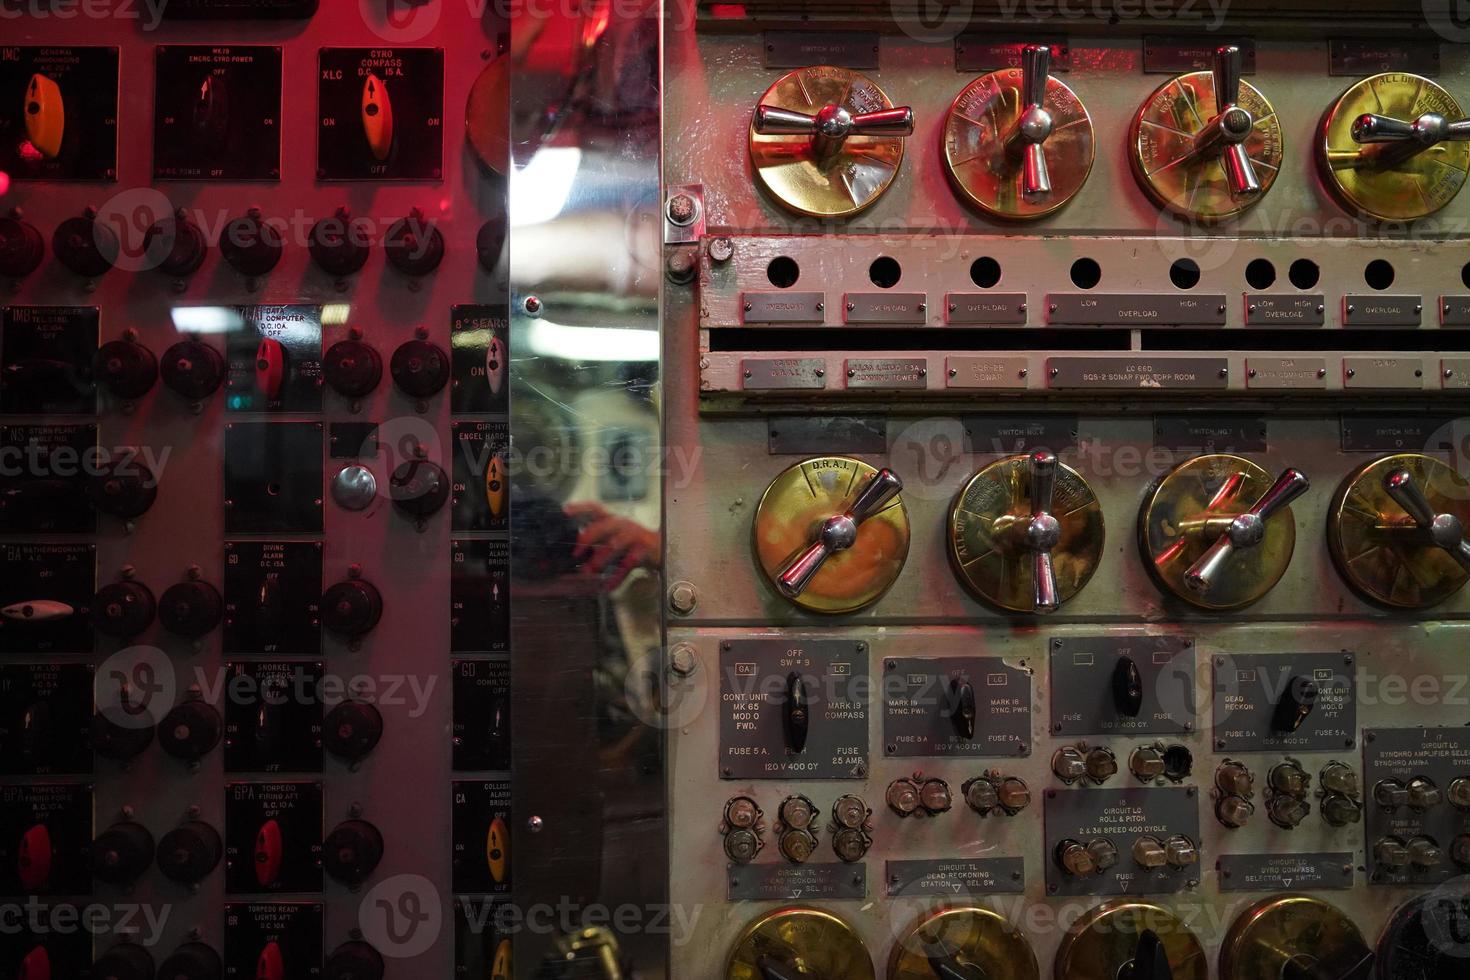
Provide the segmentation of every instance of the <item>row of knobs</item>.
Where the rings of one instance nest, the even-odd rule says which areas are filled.
[[[165,386],[190,402],[201,402],[223,386],[227,373],[224,357],[212,346],[196,339],[184,339],[167,348],[161,360],[150,349],[129,336],[102,344],[92,365],[96,378],[114,397],[130,401],[144,397],[161,377]],[[325,383],[345,398],[360,399],[372,393],[381,383],[384,367],[382,354],[354,329],[348,338],[333,344],[321,359]],[[451,362],[444,350],[422,335],[399,344],[388,361],[388,373],[397,389],[411,398],[426,399],[443,390],[450,380]],[[289,372],[289,353],[280,341],[264,337],[256,352],[256,384],[262,395],[273,400],[280,395]]]
[[[119,943],[95,960],[90,975],[115,980],[224,980],[225,968],[220,954],[211,946],[203,942],[193,941],[180,946],[155,969],[155,960],[149,949],[132,942]],[[382,980],[386,964],[381,954],[366,941],[350,940],[337,947],[328,957],[321,974],[324,980]],[[272,980],[287,976],[285,956],[278,943],[272,941],[262,949],[257,966],[257,976],[262,980]],[[53,976],[45,946],[37,946],[23,961],[19,977],[48,977]]]
[[[1177,871],[1184,871],[1199,863],[1199,848],[1195,842],[1185,835],[1162,837],[1143,835],[1136,839],[1128,850],[1132,860],[1140,868],[1152,871],[1167,867]],[[1096,838],[1083,842],[1068,838],[1058,842],[1053,855],[1059,867],[1067,874],[1074,877],[1087,877],[1102,874],[1116,866],[1120,858],[1120,853],[1116,844],[1108,838]]]
[[[75,274],[92,280],[114,269],[122,254],[122,244],[116,231],[90,207],[81,215],[63,221],[54,231],[50,247],[60,263]],[[344,210],[314,223],[307,240],[312,259],[323,272],[340,279],[362,270],[371,256],[375,235],[371,223]],[[286,245],[281,229],[254,208],[224,224],[217,246],[224,260],[241,275],[254,278],[266,275],[280,263]],[[179,280],[197,272],[205,262],[211,246],[206,235],[187,212],[181,210],[168,219],[149,226],[143,240],[143,262],[165,275]],[[391,225],[380,242],[388,264],[408,276],[424,276],[436,270],[446,256],[445,238],[435,223],[416,210]],[[20,279],[37,270],[44,259],[45,243],[41,232],[16,213],[0,218],[0,277]],[[477,237],[477,256],[484,270],[494,272],[500,258],[505,236],[504,222],[494,219],[483,225]]]
[[[1128,135],[1130,166],[1141,187],[1160,207],[1187,218],[1211,223],[1236,216],[1264,197],[1280,170],[1283,157],[1281,126],[1269,101],[1241,76],[1241,49],[1229,44],[1215,50],[1212,70],[1179,75],[1160,86],[1139,109]],[[1074,91],[1051,74],[1051,47],[1024,45],[1019,66],[982,75],[958,95],[947,117],[944,134],[945,161],[954,185],[968,201],[994,217],[1023,221],[1048,215],[1076,196],[1090,173],[1094,157],[1092,120]],[[846,216],[876,202],[896,175],[915,122],[911,108],[893,107],[879,87],[855,72],[819,65],[790,73],[770,88],[755,110],[748,137],[755,173],[767,190],[789,209],[815,216]],[[1470,119],[1462,119],[1459,104],[1434,81],[1405,73],[1387,73],[1362,80],[1347,90],[1327,114],[1317,155],[1324,183],[1352,210],[1385,220],[1413,220],[1445,206],[1464,181],[1462,150],[1445,160],[1433,148],[1470,141]]]
[[[160,748],[165,754],[193,766],[220,744],[224,733],[224,720],[218,709],[196,697],[180,701],[161,719],[156,727],[140,723],[139,716],[128,715],[125,725],[112,719],[110,710],[94,715],[92,729],[93,750],[101,757],[126,764],[137,758],[157,739]],[[371,702],[350,699],[337,703],[324,718],[323,746],[334,756],[351,765],[359,764],[380,743],[384,729],[383,717]],[[281,729],[269,712],[278,710],[268,706],[260,728],[267,745],[281,735]],[[30,712],[27,717],[38,716],[40,712]],[[36,751],[44,751],[45,745],[38,745]]]
[[[1311,777],[1297,762],[1288,760],[1272,767],[1268,772],[1265,787],[1265,806],[1267,815],[1273,824],[1284,829],[1295,829],[1305,821],[1312,809],[1309,799]],[[1363,815],[1360,781],[1350,766],[1334,761],[1325,765],[1318,777],[1321,817],[1331,827],[1344,827],[1359,823]],[[1215,778],[1216,798],[1215,815],[1221,825],[1231,830],[1243,828],[1255,814],[1255,775],[1243,762],[1227,760],[1217,770]]]

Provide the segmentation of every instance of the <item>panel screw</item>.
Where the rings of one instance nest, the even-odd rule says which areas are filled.
[[[675,675],[682,678],[689,677],[695,670],[697,666],[696,654],[692,646],[686,643],[678,643],[670,650],[669,670]]]
[[[723,236],[714,239],[709,243],[708,254],[711,261],[722,264],[729,261],[733,256],[734,247],[732,239]]]
[[[666,211],[669,221],[675,225],[683,227],[693,224],[698,216],[699,210],[698,202],[687,193],[680,193],[672,196],[668,201]]]
[[[527,819],[527,826],[530,832],[538,834],[544,829],[544,819],[538,815],[533,815]]]
[[[675,582],[670,588],[668,601],[671,610],[680,615],[690,615],[697,606],[698,598],[697,590],[692,583],[685,581]]]
[[[541,300],[536,295],[528,295],[523,302],[523,308],[526,314],[533,316],[539,316],[542,311],[543,305]]]

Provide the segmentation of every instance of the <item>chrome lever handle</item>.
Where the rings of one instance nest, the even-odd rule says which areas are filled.
[[[1361,144],[1414,143],[1425,149],[1443,141],[1470,141],[1470,119],[1451,121],[1436,113],[1425,113],[1412,120],[1404,120],[1367,112],[1355,119],[1351,131],[1354,141]]]
[[[1052,513],[1057,473],[1057,456],[1048,450],[1039,450],[1031,454],[1029,461],[1031,482],[1030,497],[1032,513],[1025,530],[1026,547],[1033,552],[1033,611],[1040,613],[1048,613],[1056,610],[1060,603],[1051,552],[1060,540],[1060,523]]]
[[[761,104],[756,108],[753,125],[756,133],[762,135],[811,135],[814,150],[819,156],[835,153],[847,138],[853,135],[903,137],[911,135],[914,127],[914,116],[911,107],[898,107],[854,114],[842,106],[830,103],[814,114]]]
[[[802,594],[812,579],[831,555],[851,548],[856,541],[859,526],[880,511],[902,491],[903,485],[899,477],[886,467],[874,475],[844,514],[831,516],[825,520],[812,544],[788,564],[777,577],[777,584],[783,594],[793,598]]]
[[[1449,513],[1436,514],[1432,505],[1409,471],[1400,468],[1385,476],[1384,487],[1391,498],[1403,508],[1419,527],[1428,530],[1433,543],[1447,552],[1466,570],[1470,572],[1470,542],[1465,539],[1463,525],[1459,518]]]
[[[1184,581],[1191,590],[1198,593],[1207,592],[1236,550],[1257,546],[1265,538],[1266,522],[1309,489],[1311,481],[1297,469],[1287,468],[1250,509],[1234,518],[1226,530],[1185,573]]]
[[[1044,144],[1053,132],[1054,119],[1044,105],[1051,64],[1051,48],[1046,45],[1026,45],[1021,52],[1022,81],[1021,90],[1022,113],[1008,141],[1010,145],[1019,147],[1023,157],[1022,192],[1029,197],[1046,197],[1052,190]]]
[[[1212,70],[1217,114],[1214,119],[1196,135],[1195,152],[1219,152],[1233,196],[1241,197],[1260,194],[1261,185],[1253,163],[1244,145],[1255,125],[1255,120],[1249,110],[1238,103],[1241,80],[1241,51],[1236,45],[1223,45],[1215,50]]]

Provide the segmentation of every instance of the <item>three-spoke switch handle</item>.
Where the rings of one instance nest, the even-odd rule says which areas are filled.
[[[1433,543],[1447,552],[1466,570],[1470,572],[1470,541],[1466,541],[1463,523],[1456,515],[1449,513],[1436,513],[1433,506],[1407,469],[1398,469],[1389,473],[1384,479],[1384,488],[1389,495],[1414,521],[1417,526],[1428,531]]]
[[[860,525],[885,508],[904,489],[901,479],[889,469],[883,468],[867,483],[845,513],[828,518],[822,524],[814,541],[778,574],[777,583],[782,593],[793,598],[801,595],[822,566],[832,555],[850,548],[855,544]]]
[[[1354,120],[1351,131],[1354,141],[1360,144],[1415,144],[1417,149],[1423,149],[1445,141],[1470,141],[1470,119],[1449,120],[1439,113],[1424,113],[1412,120],[1405,120],[1373,113],[1365,113]]]
[[[1018,146],[1022,154],[1022,191],[1028,197],[1046,197],[1052,190],[1044,144],[1053,132],[1054,120],[1045,103],[1051,64],[1051,49],[1048,45],[1024,45],[1021,54],[1021,113],[1012,136],[1012,144]]]
[[[911,107],[896,107],[856,113],[836,104],[828,104],[814,114],[763,104],[756,108],[754,123],[755,133],[762,135],[806,135],[838,142],[854,135],[885,137],[902,137],[911,135],[914,128],[914,115]]]
[[[1265,538],[1265,523],[1309,489],[1310,481],[1304,474],[1292,467],[1282,472],[1275,482],[1255,503],[1250,509],[1234,518],[1226,530],[1185,573],[1184,579],[1187,586],[1196,593],[1205,593],[1210,589],[1236,550],[1254,547]]]
[[[1212,73],[1215,93],[1216,115],[1195,137],[1195,151],[1199,153],[1218,152],[1232,195],[1238,197],[1252,196],[1261,193],[1260,181],[1245,145],[1256,123],[1252,113],[1238,101],[1241,82],[1241,51],[1237,45],[1222,45],[1214,51]]]
[[[1052,556],[1052,551],[1060,541],[1060,523],[1052,512],[1057,476],[1058,463],[1056,455],[1048,450],[1038,450],[1029,456],[1031,516],[1025,530],[1026,545],[1033,554],[1033,611],[1040,613],[1056,611],[1060,603]]]

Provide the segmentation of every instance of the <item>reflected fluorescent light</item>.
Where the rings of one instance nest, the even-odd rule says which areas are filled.
[[[351,310],[350,304],[327,304],[322,307],[321,322],[326,326],[347,324]]]
[[[539,149],[525,167],[512,170],[509,198],[509,220],[512,228],[546,223],[556,218],[566,205],[580,167],[581,149],[576,147],[544,147]]]
[[[215,307],[176,307],[171,310],[171,319],[177,331],[192,333],[224,333],[243,328],[245,322],[239,311],[233,308],[213,306]]]
[[[539,319],[529,327],[529,346],[533,354],[570,361],[624,361],[650,362],[657,361],[659,356],[659,333],[655,330],[643,330],[563,325]]]

